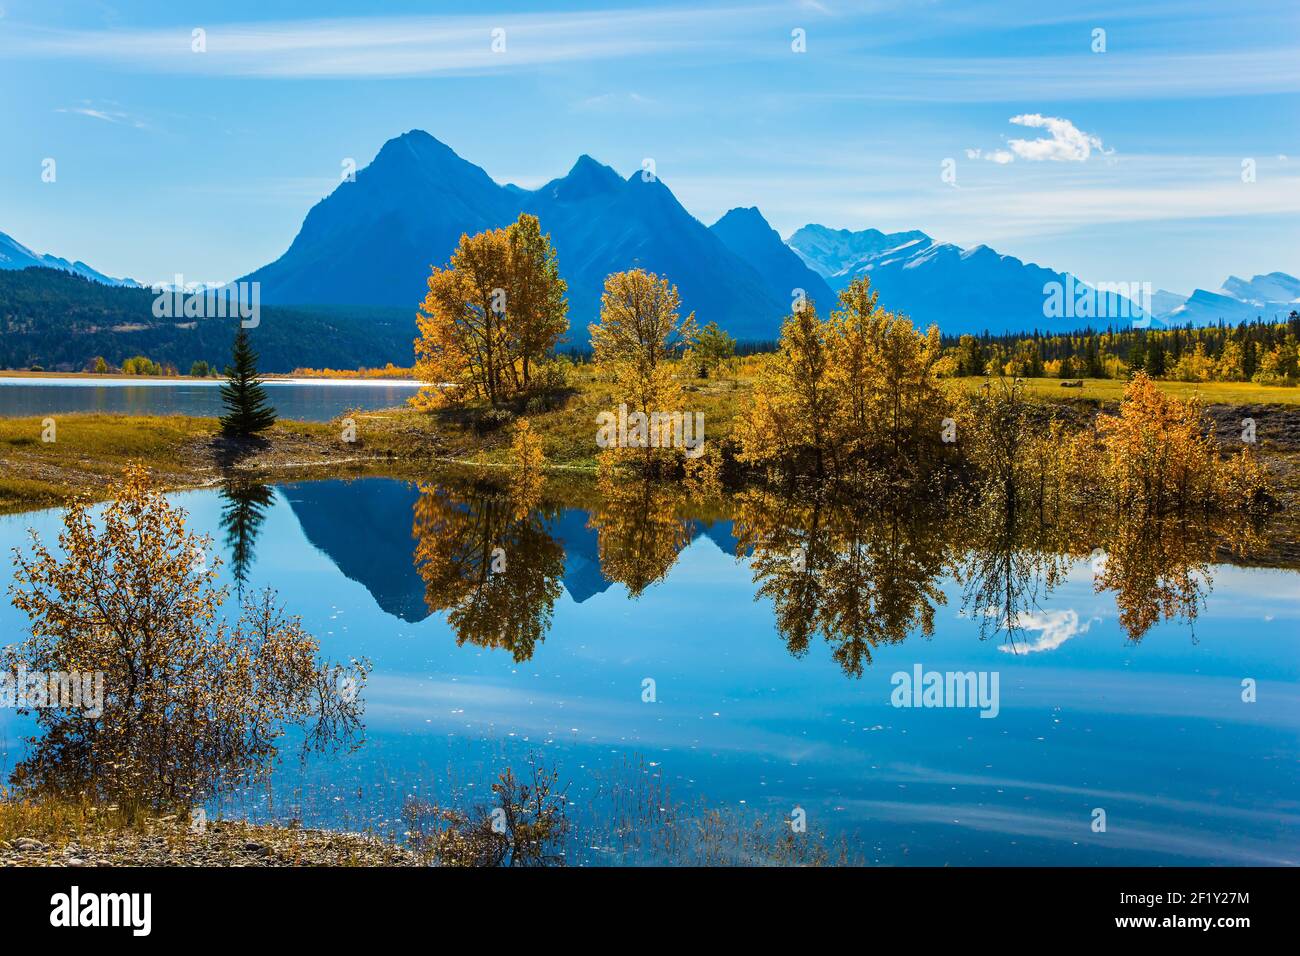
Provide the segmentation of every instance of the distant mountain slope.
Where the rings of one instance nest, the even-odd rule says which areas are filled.
[[[1267,321],[1282,321],[1294,310],[1300,308],[1300,301],[1270,301],[1255,299],[1245,300],[1234,295],[1197,289],[1183,302],[1166,313],[1158,316],[1162,322],[1172,325],[1192,324],[1197,326],[1212,325],[1221,322],[1233,324],[1261,319]],[[1225,289],[1231,287],[1225,282]]]
[[[944,334],[1064,331],[1091,325],[1126,324],[1134,318],[1147,319],[1137,303],[1110,292],[1095,292],[1066,274],[1000,254],[983,244],[967,250],[949,243],[938,243],[919,231],[884,233],[874,229],[852,232],[811,224],[795,232],[788,241],[804,261],[813,265],[837,292],[858,276],[868,276],[884,308],[906,315],[922,329],[935,323]],[[1082,315],[1049,313],[1045,306],[1052,283],[1070,297],[1070,290],[1082,289],[1092,298],[1092,312]],[[1112,319],[1090,317],[1099,315],[1119,317]]]
[[[372,163],[313,207],[294,241],[279,259],[244,278],[261,282],[263,303],[381,304],[414,310],[423,297],[429,266],[445,264],[461,234],[506,225],[524,211],[536,215],[556,247],[561,273],[569,284],[570,327],[568,344],[586,346],[588,325],[598,318],[601,289],[609,273],[639,266],[668,277],[680,290],[684,312],[694,311],[700,323],[716,321],[739,340],[772,340],[791,307],[793,289],[803,288],[825,313],[835,306],[834,295],[858,275],[869,275],[886,308],[908,315],[921,327],[936,324],[947,334],[1068,329],[1160,319],[1165,308],[1173,321],[1205,322],[1215,307],[1237,317],[1252,303],[1294,292],[1291,277],[1276,273],[1250,280],[1231,279],[1224,296],[1238,303],[1184,299],[1171,292],[1152,296],[1152,316],[1142,312],[1139,293],[1131,301],[1113,292],[1095,293],[1092,313],[1055,315],[1045,308],[1050,284],[1083,289],[1071,276],[978,246],[970,250],[937,242],[921,231],[838,230],[815,224],[802,227],[783,245],[756,208],[733,209],[708,229],[683,208],[663,181],[637,173],[627,178],[583,154],[568,173],[534,190],[498,184],[483,170],[425,132],[415,129],[384,144]]]
[[[0,368],[26,368],[36,364],[48,370],[78,371],[97,355],[118,366],[126,358],[141,354],[185,372],[199,359],[221,368],[229,362],[235,323],[229,319],[155,319],[152,309],[155,297],[150,290],[107,286],[65,271],[42,267],[0,272]],[[259,325],[250,332],[260,356],[260,368],[267,372],[289,372],[300,366],[346,368],[383,366],[387,362],[409,363],[416,329],[412,311],[370,307],[306,309],[262,306]]]
[[[787,311],[793,302],[796,289],[803,290],[804,296],[827,310],[835,303],[835,296],[823,277],[807,265],[793,249],[781,240],[756,207],[732,209],[709,228],[730,250],[758,271],[773,296],[787,303]]]
[[[836,289],[846,286],[853,271],[869,259],[891,250],[909,247],[914,250],[933,244],[933,239],[917,230],[894,233],[884,233],[875,229],[852,231],[845,229],[836,230],[817,224],[809,224],[796,231],[787,242],[808,266],[830,281]]]
[[[1257,275],[1248,281],[1231,275],[1222,285],[1221,292],[1238,300],[1262,303],[1285,303],[1292,304],[1300,302],[1300,279],[1280,272],[1274,272],[1264,275]]]
[[[413,130],[384,143],[372,162],[313,206],[283,256],[243,278],[260,283],[263,307],[301,306],[261,333],[267,370],[304,365],[343,367],[410,362],[415,310],[425,293],[430,266],[445,264],[461,235],[506,225],[524,211],[537,215],[556,247],[561,274],[569,284],[570,328],[566,343],[584,348],[589,342],[587,325],[597,320],[603,281],[614,272],[639,266],[665,276],[679,288],[684,312],[695,312],[700,324],[715,321],[741,341],[772,341],[790,311],[795,289],[803,289],[825,315],[836,306],[836,294],[857,276],[869,276],[885,308],[907,315],[922,328],[936,323],[945,334],[1057,331],[1149,320],[1158,324],[1236,322],[1260,316],[1279,319],[1300,303],[1300,280],[1281,272],[1227,280],[1218,291],[1196,290],[1191,297],[1162,290],[1151,295],[1150,316],[1118,294],[1095,293],[1092,311],[1054,314],[1046,307],[1051,286],[1089,291],[1069,275],[978,246],[969,250],[936,241],[921,231],[846,230],[809,223],[783,243],[755,207],[733,209],[708,228],[688,212],[661,180],[636,173],[627,179],[588,156],[581,156],[567,174],[533,190],[502,184],[424,131]],[[214,360],[206,325],[196,330],[142,316],[141,300],[71,301],[66,285],[53,284],[43,311],[37,304],[42,279],[9,284],[9,294],[23,296],[24,325],[11,319],[0,361],[76,368],[101,351],[107,358],[144,352],[162,361]],[[83,264],[38,254],[0,232],[0,277],[34,266],[110,286],[135,286],[131,279],[112,279]],[[97,307],[106,310],[101,321],[89,318]]]
[[[262,302],[278,304],[360,304],[400,306],[413,311],[423,298],[430,265],[444,264],[462,233],[473,233],[506,224],[517,215],[517,201],[478,167],[460,158],[449,148],[422,131],[412,131],[385,143],[372,163],[357,173],[354,182],[344,182],[311,209],[289,249],[277,260],[243,278],[262,283]]]
[[[0,231],[0,270],[20,270],[32,267],[43,267],[69,272],[106,285],[115,286],[137,287],[138,283],[129,278],[117,279],[103,274],[80,261],[71,262],[62,258],[47,254],[38,254],[6,234]]]
[[[1034,328],[1063,331],[1088,324],[1088,319],[1047,317],[1044,313],[1046,283],[1067,283],[1066,276],[1009,256],[1002,256],[984,245],[967,250],[946,243],[920,248],[907,254],[885,255],[858,266],[853,274],[869,276],[883,303],[893,310],[905,312],[921,327],[936,323],[946,334],[1030,330]]]
[[[873,228],[856,232],[810,224],[792,234],[787,243],[838,292],[858,275],[867,275],[885,307],[907,315],[919,325],[937,324],[945,334],[1075,330],[1087,326],[1126,325],[1137,319],[1155,326],[1249,321],[1258,317],[1281,320],[1298,304],[1300,280],[1279,271],[1248,280],[1230,276],[1217,293],[1197,289],[1190,297],[1165,290],[1153,291],[1147,304],[1138,287],[1125,297],[1112,292],[1089,292],[1094,303],[1090,316],[1072,313],[1062,317],[1048,315],[1044,308],[1049,283],[1067,289],[1088,289],[1072,276],[1001,254],[983,245],[968,249],[936,242],[922,232],[883,233]]]
[[[386,143],[373,162],[311,209],[295,241],[279,259],[244,278],[261,282],[264,303],[379,303],[414,308],[423,297],[429,266],[445,264],[460,235],[507,224],[524,211],[536,214],[555,245],[562,275],[569,283],[570,341],[581,346],[587,342],[587,325],[598,317],[600,293],[607,274],[639,266],[666,276],[680,289],[684,311],[695,311],[701,322],[716,320],[739,338],[770,338],[788,307],[788,294],[777,297],[761,275],[682,207],[664,183],[635,174],[627,179],[584,155],[566,175],[532,191],[494,183],[484,171],[423,131],[414,130]]]
[[[1188,300],[1188,296],[1161,289],[1154,292],[1152,296],[1151,308],[1153,313],[1158,317],[1166,315]]]

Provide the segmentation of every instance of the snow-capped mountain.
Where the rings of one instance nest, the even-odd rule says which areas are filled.
[[[1132,323],[1160,325],[1235,323],[1257,319],[1280,321],[1300,305],[1300,280],[1279,271],[1245,280],[1230,276],[1216,292],[1197,289],[1190,296],[1164,290],[1148,291],[1137,285],[1116,291],[1094,289],[1073,276],[1000,254],[984,245],[964,249],[916,231],[885,233],[873,228],[856,232],[811,224],[792,233],[787,242],[807,264],[825,278],[832,289],[839,290],[860,274],[868,276],[886,308],[909,315],[921,327],[936,323],[944,333],[1072,330],[1088,325],[1099,327]],[[1092,298],[1087,310],[1071,308],[1053,315],[1049,306],[1052,289]]]
[[[1267,321],[1283,321],[1293,310],[1300,310],[1300,280],[1283,272],[1271,272],[1246,280],[1230,275],[1216,292],[1198,289],[1166,310],[1155,309],[1157,318],[1168,324],[1179,325],[1190,323],[1194,325],[1215,324],[1221,321],[1232,324],[1259,319]]]
[[[966,249],[950,243],[938,243],[921,231],[886,233],[873,229],[854,232],[810,224],[796,231],[786,242],[837,291],[859,276],[867,276],[885,308],[908,316],[921,328],[935,323],[946,334],[1058,331],[1150,320],[1138,296],[1130,298],[1118,292],[1098,291],[1070,275],[1000,254],[984,244]]]
[[[7,234],[0,232],[0,269],[18,270],[35,266],[56,269],[77,274],[83,277],[106,285],[115,286],[135,287],[139,284],[129,278],[118,279],[104,275],[81,261],[70,262],[66,259],[48,254],[39,254],[18,242]]]

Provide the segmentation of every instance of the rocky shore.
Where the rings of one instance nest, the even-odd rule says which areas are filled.
[[[0,841],[0,866],[51,867],[165,866],[272,867],[301,866],[422,866],[418,855],[371,835],[307,829],[290,826],[261,826],[240,822],[216,821],[196,829],[174,816],[149,820],[139,828],[121,828],[80,834],[74,839],[56,844],[27,835]]]

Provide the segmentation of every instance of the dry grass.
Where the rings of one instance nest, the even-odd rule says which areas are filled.
[[[138,806],[128,805],[97,806],[85,801],[69,798],[57,800],[38,800],[6,797],[0,787],[0,841],[9,843],[21,837],[33,838],[57,846],[123,831],[143,832],[149,815]]]
[[[1268,386],[1245,382],[1205,382],[1199,383],[1158,380],[1156,384],[1162,391],[1183,399],[1199,396],[1206,405],[1275,404],[1300,404],[1300,387]],[[1090,401],[1117,402],[1122,398],[1126,382],[1119,379],[1083,379],[1083,388],[1063,388],[1059,378],[1027,378],[1022,380],[1029,394],[1037,398],[1066,400],[1083,398]],[[989,380],[980,375],[949,380],[969,389],[977,389]]]

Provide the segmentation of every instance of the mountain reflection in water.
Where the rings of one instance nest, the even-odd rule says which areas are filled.
[[[1016,651],[1026,628],[1040,618],[1043,603],[1076,563],[1087,560],[1097,592],[1113,595],[1122,629],[1135,642],[1162,620],[1193,624],[1212,585],[1212,564],[1223,555],[1244,554],[1260,535],[1245,519],[1167,518],[1140,521],[1085,515],[1060,515],[1052,522],[997,505],[957,513],[943,501],[838,499],[826,492],[789,497],[767,491],[746,491],[700,518],[680,490],[656,482],[630,481],[589,499],[589,510],[553,498],[520,502],[508,486],[472,481],[455,487],[370,479],[362,483],[312,482],[285,486],[284,493],[307,538],[349,578],[363,584],[382,610],[411,624],[444,613],[460,643],[504,648],[520,661],[529,660],[550,628],[553,608],[561,589],[579,604],[619,583],[632,601],[670,573],[681,552],[701,535],[749,566],[756,598],[771,602],[778,632],[792,656],[804,657],[820,637],[845,674],[860,677],[875,647],[933,635],[936,612],[946,604],[945,579],[962,584],[961,613],[977,621],[981,637],[1000,635]],[[247,564],[243,541],[231,554],[237,572]]]
[[[792,497],[757,491],[706,504],[689,500],[680,488],[629,483],[601,496],[589,484],[548,490],[526,503],[506,484],[361,479],[178,493],[194,530],[214,536],[225,580],[254,590],[272,584],[331,658],[368,657],[376,667],[366,688],[365,744],[355,753],[280,767],[271,785],[228,797],[210,811],[402,833],[410,800],[443,803],[451,790],[479,803],[505,766],[523,773],[532,757],[561,771],[574,824],[568,862],[651,862],[664,859],[654,826],[626,808],[703,807],[756,816],[778,833],[794,807],[806,810],[810,833],[851,839],[856,860],[892,864],[1231,864],[1300,862],[1300,818],[1294,803],[1300,768],[1300,575],[1265,563],[1249,527],[1212,525],[1192,516],[1126,524],[1104,514],[1061,516],[866,496],[849,503],[815,490]],[[890,675],[925,671],[1001,673],[999,716],[982,720],[973,709],[895,709]],[[48,539],[58,532],[59,511],[0,517],[0,549],[23,545],[29,525]],[[0,757],[12,768],[25,726],[0,710]],[[15,634],[26,621],[9,605],[0,606],[0,628]],[[1108,832],[1091,832],[1091,812],[1106,809]],[[1257,702],[1243,702],[1245,679],[1257,684]],[[642,840],[634,853],[613,838]]]

